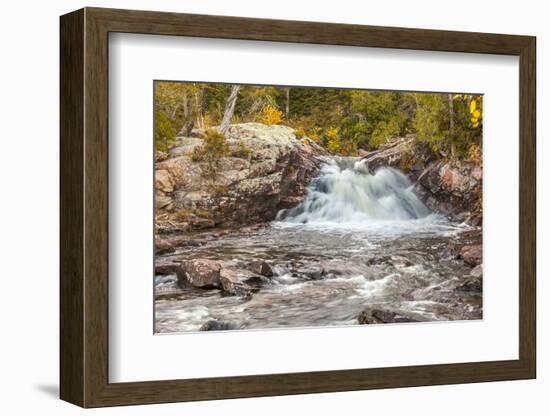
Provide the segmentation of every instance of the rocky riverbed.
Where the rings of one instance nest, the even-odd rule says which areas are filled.
[[[202,142],[196,137],[181,137],[168,154],[159,154],[156,166],[156,224],[155,329],[158,333],[205,330],[252,329],[476,319],[482,318],[481,172],[476,165],[437,160],[419,148],[413,137],[398,139],[362,158],[333,157],[308,138],[297,139],[291,128],[250,123],[231,126],[227,135],[233,153],[220,161],[220,174],[206,181],[200,163],[192,161],[190,154]]]
[[[343,228],[302,227],[294,224],[274,223],[261,229],[227,233],[196,233],[191,242],[172,253],[159,256],[157,261],[156,294],[156,331],[164,332],[246,328],[250,329],[427,321],[477,319],[482,318],[480,232],[442,222],[419,222],[411,228],[411,224],[392,224],[402,230],[367,229],[355,231]]]

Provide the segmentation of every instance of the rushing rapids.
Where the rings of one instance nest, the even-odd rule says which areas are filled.
[[[156,332],[197,331],[208,322],[218,322],[225,329],[258,329],[284,327],[302,327],[357,324],[360,313],[367,308],[376,308],[405,317],[407,321],[459,320],[482,318],[481,293],[458,290],[470,274],[472,268],[457,260],[442,261],[442,254],[450,242],[478,243],[481,235],[462,225],[449,223],[444,217],[430,212],[414,193],[412,184],[404,174],[394,168],[382,168],[370,173],[367,164],[356,158],[333,158],[324,165],[319,176],[313,180],[302,203],[292,209],[281,211],[269,226],[255,231],[231,233],[221,236],[202,236],[204,244],[187,247],[165,256],[165,260],[178,261],[185,259],[213,259],[234,270],[245,270],[250,261],[265,261],[273,268],[273,276],[251,297],[225,296],[218,290],[178,289],[175,276],[156,276]],[[172,296],[162,296],[166,291]]]

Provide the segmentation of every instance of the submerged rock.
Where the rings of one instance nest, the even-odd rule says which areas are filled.
[[[253,272],[259,275],[267,277],[272,277],[273,275],[273,271],[271,267],[267,262],[263,261],[259,260],[261,261],[256,261],[252,262],[249,266],[249,269]]]
[[[219,262],[213,260],[203,259],[197,259],[193,260],[185,261],[180,264],[177,274],[178,282],[183,286],[189,284],[195,287],[204,288],[220,288],[221,286],[220,276],[221,266]]]
[[[252,288],[246,283],[250,276],[244,275],[234,270],[222,268],[220,272],[220,280],[222,288],[226,294],[241,296],[248,298],[250,297],[252,292]]]
[[[370,324],[393,323],[420,322],[415,318],[410,316],[406,316],[396,312],[387,310],[379,309],[366,309],[359,315],[358,320],[359,324]]]
[[[463,292],[477,292],[481,293],[482,291],[482,277],[480,276],[470,276],[465,279],[458,287],[457,285],[457,290]]]
[[[156,262],[155,265],[155,275],[166,275],[175,274],[177,275],[180,270],[180,266],[178,263],[168,262]]]
[[[238,327],[234,324],[230,322],[225,321],[213,320],[209,320],[201,326],[199,330],[202,331],[210,331],[231,330],[238,329]]]
[[[482,277],[483,273],[483,268],[482,264],[478,264],[480,265],[475,266],[470,273],[470,276],[474,277],[478,277],[478,278]]]
[[[469,275],[456,287],[456,290],[463,292],[470,292],[481,293],[483,288],[483,273],[482,264],[478,264],[471,270]]]
[[[441,252],[440,255],[440,259],[443,260],[447,261],[452,260],[456,260],[460,259],[460,251],[462,247],[461,245],[453,241],[450,241]]]
[[[298,266],[292,269],[291,272],[294,277],[300,277],[313,280],[320,280],[326,275],[326,271],[322,267],[318,267],[314,265],[305,265],[303,266]]]
[[[369,266],[378,265],[393,265],[393,261],[391,257],[392,256],[381,256],[377,257],[370,257],[365,260],[365,264]]]

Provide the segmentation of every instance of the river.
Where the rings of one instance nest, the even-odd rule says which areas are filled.
[[[317,179],[312,182],[302,203],[291,210],[281,211],[272,223],[258,229],[224,233],[203,233],[200,246],[183,248],[162,258],[174,260],[201,258],[218,260],[225,268],[244,269],[253,261],[262,260],[272,266],[274,276],[264,281],[260,290],[249,297],[226,296],[219,290],[179,289],[175,275],[155,276],[155,333],[197,331],[208,321],[220,322],[232,329],[257,329],[353,325],[364,308],[375,308],[392,311],[418,321],[464,320],[482,319],[482,294],[456,290],[472,270],[461,261],[442,258],[449,243],[481,243],[481,230],[450,222],[442,216],[430,212],[414,194],[413,185],[406,176],[396,169],[382,167],[372,174],[361,160],[353,158],[335,158],[326,163]]]

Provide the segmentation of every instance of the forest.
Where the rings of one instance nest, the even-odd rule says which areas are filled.
[[[443,158],[468,158],[476,160],[481,158],[481,136],[483,120],[483,104],[482,95],[455,93],[431,93],[302,87],[238,85],[215,83],[192,83],[156,81],[155,86],[155,141],[157,150],[166,151],[178,136],[189,136],[193,129],[211,129],[215,127],[223,134],[229,124],[257,122],[269,125],[285,125],[293,128],[297,137],[309,137],[333,154],[355,156],[364,151],[372,151],[393,138],[415,133],[418,141],[427,143],[436,156]]]

